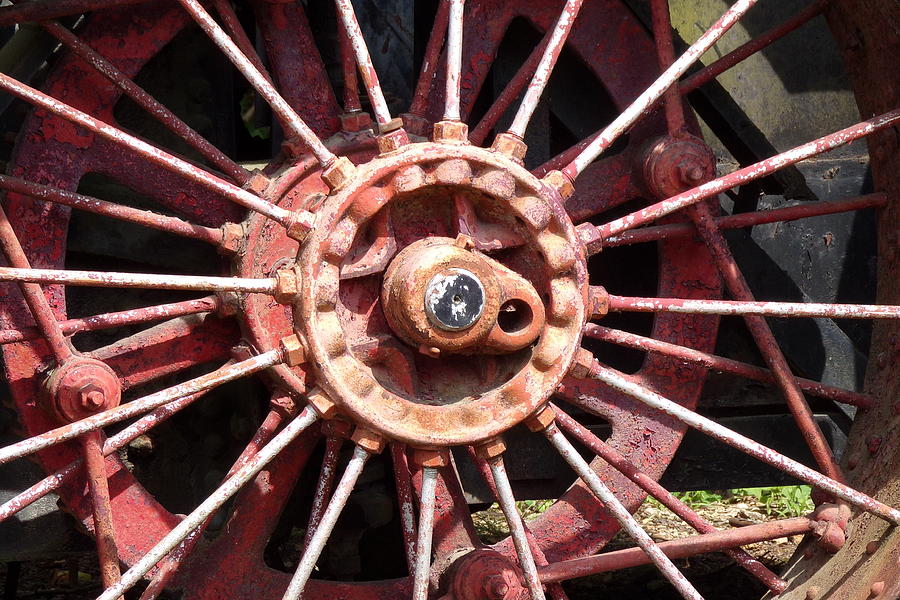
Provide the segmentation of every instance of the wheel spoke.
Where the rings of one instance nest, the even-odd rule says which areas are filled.
[[[103,450],[102,431],[92,431],[81,436],[82,453],[92,508],[95,541],[99,560],[101,579],[104,588],[109,588],[120,580],[119,558],[113,525],[110,495]]]
[[[25,282],[51,284],[61,284],[94,287],[164,289],[173,290],[239,292],[273,294],[275,289],[275,278],[249,278],[152,274],[42,269],[0,267],[0,281]]]
[[[272,78],[243,27],[229,0],[213,0],[212,4],[214,8],[235,44],[244,56],[250,61],[253,66],[267,81],[272,82]]]
[[[267,77],[261,73],[197,0],[178,0],[181,4],[201,28],[229,59],[270,106],[279,119],[291,139],[299,140],[310,150],[323,167],[332,163],[336,157],[324,144],[282,96]]]
[[[754,301],[702,300],[675,298],[626,297],[608,294],[609,310],[613,312],[666,312],[696,314],[736,315],[740,316],[755,315],[781,317],[847,318],[852,319],[900,319],[900,306],[891,305],[838,304]]]
[[[182,397],[215,387],[242,377],[258,372],[282,362],[282,355],[280,350],[269,351],[171,387],[64,426],[54,429],[0,449],[0,464],[25,456],[81,435],[142,414]]]
[[[463,24],[465,0],[449,0],[449,19],[447,33],[446,55],[445,102],[443,120],[459,121],[461,117],[460,112],[460,99],[461,69],[463,38]]]
[[[430,576],[431,552],[435,506],[435,497],[438,472],[435,467],[424,467],[422,477],[422,484],[420,496],[420,505],[418,531],[416,547],[416,559],[413,577],[413,600],[427,600]]]
[[[516,507],[513,492],[505,468],[502,456],[487,459],[496,488],[498,501],[507,522],[519,562],[523,572],[526,584],[529,590],[532,600],[544,600],[545,596],[538,577],[536,565],[525,532],[523,520]]]
[[[660,543],[656,546],[670,559],[686,558],[692,556],[795,535],[802,535],[810,532],[814,522],[804,516],[725,530]],[[587,557],[561,561],[539,568],[539,575],[543,583],[558,582],[579,577],[618,570],[650,563],[650,558],[639,548],[629,548]]]
[[[607,328],[590,323],[585,326],[584,336],[638,350],[658,353],[703,366],[716,371],[737,375],[749,379],[774,384],[774,378],[771,372],[764,368],[739,361],[703,352],[694,349],[623,331]],[[867,409],[872,408],[874,401],[871,395],[843,389],[807,379],[795,377],[797,384],[804,392],[834,401]]]
[[[332,432],[326,435],[326,445],[316,489],[314,493],[307,529],[304,538],[303,548],[309,547],[313,536],[321,521],[324,510],[331,495],[338,462],[346,431],[343,431],[341,436]],[[339,421],[325,423],[324,427],[331,426]]]
[[[0,88],[14,96],[74,123],[116,144],[126,147],[145,160],[161,166],[203,186],[246,208],[260,213],[286,226],[292,222],[291,213],[184,160],[172,155],[98,119],[53,98],[0,72]]]
[[[583,0],[567,0],[554,27],[549,41],[535,70],[534,75],[528,85],[525,95],[507,132],[523,139],[530,120],[537,107],[539,101],[580,9]]]
[[[648,493],[676,515],[700,533],[712,533],[717,531],[713,525],[709,523],[651,477],[638,469],[623,456],[563,411],[551,405],[555,413],[556,424],[569,435],[573,437]],[[760,562],[738,547],[724,550],[732,559],[762,582],[777,595],[787,588],[787,583],[772,572]]]
[[[193,224],[176,217],[167,216],[102,200],[92,197],[6,175],[0,175],[0,189],[27,195],[37,200],[59,204],[96,214],[134,223],[159,230],[221,246],[224,239],[224,228],[212,228]]]
[[[356,66],[356,61],[350,39],[346,31],[343,27],[339,27],[338,35],[340,47],[340,56],[342,68],[343,84],[343,109],[345,113],[351,113],[360,112],[362,108],[359,96],[358,78]]]
[[[823,12],[830,0],[815,0],[788,20],[756,37],[706,66],[693,73],[679,83],[679,94],[686,94],[709,82],[744,60],[762,50]]]
[[[211,315],[198,314],[179,317],[160,323],[110,344],[86,353],[89,357],[102,361],[112,368],[118,376],[123,391],[205,363],[223,363],[232,355],[239,337],[236,326],[232,321],[215,318]]]
[[[449,19],[450,0],[440,0],[432,29],[426,47],[421,68],[408,114],[404,115],[404,120],[424,119],[429,92],[438,68],[440,54],[448,27]],[[414,131],[421,136],[425,131]],[[412,123],[406,122],[406,127],[412,127]]]
[[[125,95],[131,99],[159,122],[204,157],[208,161],[240,185],[245,184],[250,178],[250,173],[227,156],[129,78],[101,55],[79,39],[75,34],[58,22],[48,21],[40,24],[44,29],[103,76],[123,91]]]
[[[615,518],[628,534],[684,598],[692,600],[702,600],[702,597],[659,547],[641,527],[634,518],[591,468],[555,425],[551,424],[544,433],[553,446]]]
[[[190,534],[199,527],[293,440],[318,419],[317,414],[308,406],[267,444],[232,475],[228,478],[193,511],[176,525],[170,532],[127,571],[123,574],[120,582],[105,591],[97,600],[113,600],[132,587],[161,560]]]
[[[677,81],[679,77],[749,10],[755,5],[757,0],[738,0],[692,45],[668,68],[629,106],[562,170],[572,181],[623,133],[637,121],[645,111],[649,108]]]
[[[360,74],[366,88],[369,99],[375,115],[376,121],[380,127],[385,127],[391,122],[391,116],[382,89],[354,10],[351,0],[335,0],[336,8],[344,30],[348,36],[355,55]]]
[[[123,448],[133,440],[153,428],[206,394],[208,389],[175,400],[157,408],[105,441],[102,448],[103,456],[107,456]],[[83,458],[78,458],[7,501],[0,508],[0,523],[46,495],[55,491],[72,480],[84,463]],[[230,362],[223,366],[230,366]]]
[[[407,446],[398,442],[394,442],[389,445],[391,455],[398,501],[406,562],[410,572],[414,572],[416,561],[416,548],[417,538],[415,514],[413,504],[413,489],[407,454]]]
[[[37,325],[37,329],[46,340],[57,362],[60,363],[73,356],[73,351],[43,291],[40,286],[19,281],[19,287],[31,313]],[[0,249],[14,269],[30,271],[30,263],[2,206],[0,206]]]
[[[730,189],[766,176],[782,168],[856,140],[893,125],[900,120],[900,108],[823,137],[713,180],[687,191],[639,210],[598,227],[588,224],[581,224],[578,228],[584,243],[593,246],[607,239],[660,218],[673,212],[685,208]]]
[[[89,12],[95,10],[140,3],[143,0],[34,0],[17,4],[0,8],[0,27],[11,26],[27,22],[36,22]]]
[[[668,0],[650,0],[653,35],[656,46],[658,63],[661,71],[668,69],[675,60],[674,44],[669,5]],[[682,104],[681,97],[677,85],[670,85],[663,95],[664,109],[669,136],[678,136],[684,132],[685,126],[684,108]]]
[[[170,552],[142,594],[139,600],[151,600],[157,597],[165,588],[177,572],[182,563],[193,551],[211,522],[213,514],[211,514],[174,549]],[[249,443],[230,468],[224,479],[230,478],[249,462],[267,444],[271,441],[282,424],[284,418],[280,409],[272,408],[267,415]]]
[[[283,600],[297,600],[301,598],[308,580],[311,575],[329,537],[354,487],[356,482],[371,454],[361,446],[357,445],[351,458],[322,516],[322,520],[311,540],[309,546],[305,547],[301,559],[286,591],[283,596]]]
[[[728,215],[714,218],[715,226],[720,230],[743,228],[778,222],[789,222],[795,220],[871,208],[880,208],[886,206],[888,202],[886,195],[882,191],[845,200],[802,202],[788,207]],[[696,235],[696,227],[690,223],[675,223],[664,225],[645,227],[631,230],[604,240],[602,246],[607,247],[681,238]]]
[[[793,476],[814,487],[819,487],[852,505],[876,515],[895,524],[900,524],[900,510],[892,508],[850,487],[823,475],[754,441],[676,403],[631,380],[623,374],[602,365],[594,360],[591,369],[591,376],[655,409],[660,411],[710,436]],[[572,399],[575,406],[579,403],[577,399]]]
[[[525,87],[531,80],[549,42],[553,31],[548,31],[537,46],[533,49],[526,60],[519,68],[501,92],[494,100],[490,107],[469,135],[469,139],[472,144],[481,145],[489,133],[496,125]]]
[[[782,393],[800,431],[815,460],[823,472],[834,480],[843,481],[844,477],[825,437],[815,420],[811,409],[805,399],[772,332],[763,316],[755,315],[744,315],[744,321]],[[711,209],[704,203],[697,203],[688,210],[701,237],[713,256],[718,269],[731,296],[740,302],[754,302],[754,297],[730,250],[724,237],[714,224]],[[900,318],[900,306],[896,314]]]

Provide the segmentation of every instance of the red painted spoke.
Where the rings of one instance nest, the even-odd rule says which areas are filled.
[[[460,112],[460,95],[463,34],[463,21],[465,0],[449,0],[449,17],[447,33],[446,56],[445,101],[443,120],[459,121],[461,117]]]
[[[537,106],[541,96],[549,80],[550,76],[580,9],[583,0],[567,0],[553,29],[550,39],[538,65],[508,132],[520,138],[524,138],[528,124]]]
[[[639,350],[654,352],[704,366],[710,369],[740,376],[749,379],[769,383],[776,383],[770,370],[739,361],[703,352],[686,347],[623,331],[608,328],[588,323],[584,332],[587,337]],[[862,408],[872,408],[874,401],[871,395],[843,389],[807,379],[796,377],[795,381],[802,391],[810,394]]]
[[[734,229],[778,222],[787,222],[800,219],[878,207],[887,206],[887,196],[882,191],[846,200],[803,202],[787,207],[729,215],[714,218],[715,226],[720,230]],[[633,229],[607,239],[602,242],[603,246],[616,246],[672,239],[696,235],[696,227],[690,223],[671,224]]]
[[[86,13],[94,10],[140,3],[144,0],[32,0],[11,6],[0,8],[0,26],[12,26],[27,22],[41,21]]]
[[[738,0],[692,45],[668,68],[628,107],[562,170],[572,181],[592,162],[629,128],[677,81],[679,77],[751,8],[758,0]]]
[[[297,600],[302,597],[303,592],[328,539],[363,469],[371,454],[358,445],[354,449],[354,453],[345,470],[324,513],[320,524],[302,555],[296,570],[283,596],[283,600]]]
[[[170,532],[127,571],[123,574],[120,582],[106,590],[97,600],[114,600],[137,583],[161,560],[188,536],[205,522],[230,498],[236,493],[293,440],[318,419],[315,412],[311,408],[307,408],[289,423],[277,435],[224,482],[193,511],[176,525]]]
[[[900,306],[889,305],[838,304],[754,301],[701,300],[674,298],[661,298],[629,297],[609,295],[609,310],[615,312],[668,312],[694,314],[740,315],[756,315],[778,317],[849,318],[854,319],[900,319]]]
[[[103,451],[102,432],[93,431],[83,435],[81,439],[82,453],[92,507],[95,540],[99,562],[101,579],[104,588],[109,588],[120,580],[119,558],[115,540],[109,488]]]
[[[313,498],[307,529],[304,538],[303,548],[308,547],[316,530],[320,523],[328,500],[331,495],[338,462],[340,457],[340,451],[343,445],[344,437],[339,435],[327,435],[325,451],[315,492]]]
[[[40,24],[44,29],[107,79],[119,88],[131,99],[164,126],[193,148],[213,165],[239,184],[244,184],[250,179],[250,173],[223,153],[129,78],[101,55],[79,39],[76,35],[58,22],[52,21]]]
[[[184,560],[193,552],[212,519],[213,514],[211,514],[174,549],[170,552],[142,594],[139,600],[150,600],[157,597],[165,588],[174,576]],[[252,458],[256,456],[263,447],[271,441],[282,424],[283,420],[282,411],[272,408],[257,430],[250,442],[244,449],[225,476],[226,481],[249,463]]]
[[[744,315],[744,321],[775,380],[781,389],[787,404],[814,458],[824,473],[833,479],[843,482],[843,474],[823,433],[816,422],[811,409],[805,399],[775,338],[764,317],[756,315]],[[688,210],[701,237],[712,254],[729,293],[735,300],[743,302],[755,302],[754,297],[722,234],[715,226],[710,208],[704,203],[697,203]],[[896,315],[900,318],[900,306]]]
[[[563,411],[553,406],[556,416],[556,423],[565,432],[577,440],[656,499],[680,518],[700,533],[712,533],[717,531],[715,527],[678,499],[650,476],[642,472],[614,449],[596,436]],[[725,553],[777,594],[785,590],[787,583],[742,549],[726,549]]]
[[[391,117],[381,86],[358,22],[351,0],[335,0],[336,9],[344,30],[348,36],[355,55],[360,74],[363,81],[378,124],[383,127],[390,123]]]
[[[766,176],[782,168],[856,140],[893,125],[900,120],[900,108],[823,137],[708,182],[702,185],[647,207],[598,227],[587,224],[578,225],[583,242],[592,245],[639,226],[646,224],[678,210],[685,208],[730,189]]]
[[[425,51],[420,72],[409,111],[412,116],[422,118],[425,112],[429,92],[438,67],[440,54],[444,41],[449,21],[450,0],[440,0],[435,19]]]
[[[44,109],[130,150],[145,160],[175,172],[246,208],[260,213],[282,224],[289,224],[291,220],[291,213],[184,160],[170,154],[96,118],[57,100],[0,72],[0,89],[5,91],[33,105]]]
[[[407,445],[398,442],[394,442],[389,445],[391,455],[400,514],[401,527],[404,543],[404,550],[408,569],[412,574],[416,561],[416,550],[417,536],[415,515],[413,503],[413,492],[412,479],[407,454]]]
[[[196,225],[175,217],[167,216],[106,201],[50,186],[32,182],[20,178],[0,174],[0,189],[23,194],[39,200],[60,204],[95,214],[106,216],[217,245],[221,245],[223,241],[223,229],[213,228]]]
[[[41,334],[46,340],[57,362],[60,363],[73,356],[73,350],[65,337],[58,321],[42,289],[39,285],[25,283],[20,280],[19,287]],[[25,254],[2,206],[0,206],[0,248],[13,268],[25,271],[30,271],[30,264]]]
[[[707,83],[726,71],[798,28],[813,18],[822,13],[830,0],[815,0],[788,20],[756,37],[687,77],[679,85],[679,94],[686,94]]]
[[[102,361],[112,368],[118,376],[123,391],[185,370],[191,367],[208,363],[222,363],[231,357],[232,350],[240,338],[234,321],[216,318],[211,315],[198,314],[177,317],[131,335],[108,345],[86,353],[89,357]]]
[[[165,289],[172,290],[205,291],[226,291],[270,294],[274,292],[275,282],[274,278],[250,278],[174,275],[65,270],[18,268],[0,267],[0,281],[6,281],[73,285],[93,287]]]
[[[634,381],[626,375],[602,365],[594,359],[591,369],[591,376],[611,387],[630,396],[652,408],[660,411],[715,439],[741,451],[797,478],[814,487],[819,487],[852,505],[876,515],[895,524],[900,524],[900,511],[824,475],[808,467],[690,410],[664,397]],[[580,406],[581,402],[577,397],[568,399],[574,406]]]
[[[339,27],[338,35],[340,47],[340,54],[344,87],[343,92],[343,108],[345,113],[360,112],[362,109],[359,96],[358,78],[356,66],[355,57],[351,43],[346,31],[343,27]]]
[[[650,0],[651,9],[652,27],[657,53],[657,58],[661,71],[669,68],[675,60],[675,53],[669,5],[668,0]],[[677,86],[674,82],[667,89],[663,96],[665,116],[669,135],[676,136],[682,133],[685,127],[684,109]]]
[[[497,499],[509,527],[519,564],[522,569],[526,585],[529,591],[532,600],[544,600],[545,596],[538,578],[537,569],[532,552],[525,533],[524,522],[516,507],[513,492],[505,468],[502,456],[497,456],[488,461],[497,494]]]
[[[554,423],[544,430],[544,434],[557,451],[613,516],[664,576],[679,592],[682,597],[689,600],[703,600],[699,593],[676,567],[618,499],[559,430]]]
[[[685,558],[691,556],[728,549],[759,542],[808,533],[811,529],[814,522],[805,517],[798,517],[698,535],[678,540],[662,542],[658,544],[659,549],[670,559]],[[622,550],[586,557],[557,562],[539,569],[539,575],[543,583],[558,582],[585,576],[647,564],[651,561],[639,547]]]
[[[64,335],[68,336],[83,332],[100,330],[144,323],[186,315],[216,311],[220,305],[217,296],[209,296],[204,298],[115,312],[101,314],[83,318],[65,320],[58,322]],[[0,344],[14,343],[38,338],[41,334],[38,328],[28,328],[20,330],[0,330]]]
[[[469,136],[470,142],[476,145],[481,145],[490,131],[494,128],[499,120],[505,113],[529,82],[534,74],[538,64],[541,60],[550,40],[553,31],[548,31],[542,39],[539,45],[534,48],[527,58],[494,101]]]
[[[209,390],[204,390],[175,400],[156,409],[142,417],[115,435],[105,441],[102,448],[103,455],[108,456],[123,448],[133,440],[153,428],[206,394]],[[80,470],[83,464],[83,459],[79,458],[56,471],[12,498],[0,506],[0,523],[12,516],[39,499],[69,483]]]
[[[282,96],[267,77],[261,73],[197,0],[178,0],[201,28],[229,59],[270,106],[291,139],[299,140],[311,151],[321,165],[326,166],[333,162],[336,157],[324,144]]]
[[[267,80],[271,82],[272,78],[262,61],[255,48],[253,43],[248,36],[240,22],[231,4],[230,0],[213,0],[212,5],[219,16],[225,28],[238,48],[251,63],[256,70]]]
[[[281,350],[271,350],[256,356],[160,391],[64,426],[46,432],[0,449],[0,465],[92,431],[135,417],[182,397],[215,387],[242,377],[258,372],[282,362]]]

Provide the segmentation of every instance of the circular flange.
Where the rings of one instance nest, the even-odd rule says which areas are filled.
[[[316,226],[297,257],[303,287],[294,311],[296,332],[306,341],[317,383],[358,425],[416,446],[429,447],[477,443],[492,438],[528,417],[545,403],[571,365],[586,318],[587,274],[585,255],[557,192],[502,154],[468,146],[416,143],[357,168],[353,178],[331,195],[317,211]],[[394,201],[400,203],[419,194],[437,194],[447,197],[462,193],[482,204],[486,211],[505,215],[532,253],[543,281],[545,319],[533,345],[520,351],[525,354],[493,388],[462,396],[409,394],[383,385],[365,362],[356,356],[341,316],[341,268],[363,226]],[[420,244],[433,239],[428,231],[420,236]],[[485,277],[471,268],[463,267],[477,275],[487,289]],[[482,318],[468,330],[480,327]],[[424,288],[436,273],[424,280]]]

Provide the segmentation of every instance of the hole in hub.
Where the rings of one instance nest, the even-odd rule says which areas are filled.
[[[509,334],[516,333],[525,329],[531,324],[533,317],[533,312],[529,304],[522,300],[518,299],[512,299],[502,304],[498,312],[497,323],[504,332]]]

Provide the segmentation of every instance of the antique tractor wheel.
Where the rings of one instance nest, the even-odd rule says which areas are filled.
[[[410,106],[387,100],[350,0],[337,0],[331,13],[320,4],[268,0],[134,3],[130,0],[34,0],[0,8],[0,25],[35,22],[62,45],[38,88],[3,74],[0,89],[34,108],[23,121],[1,189],[6,191],[0,221],[3,361],[22,440],[0,448],[0,464],[32,456],[49,475],[0,506],[4,521],[52,491],[95,538],[106,600],[129,594],[147,599],[180,590],[185,598],[566,598],[561,581],[652,561],[684,598],[701,598],[671,559],[721,549],[774,593],[805,598],[893,598],[899,589],[898,370],[900,299],[897,247],[900,97],[900,7],[889,0],[815,2],[800,14],[684,79],[687,70],[757,3],[738,0],[677,59],[667,0],[651,0],[651,33],[626,2],[439,0]],[[683,96],[823,12],[848,68],[863,121],[722,175]],[[874,207],[878,212],[878,304],[756,301],[722,231]],[[815,487],[817,510],[809,516],[718,532],[658,483],[689,427]],[[719,217],[719,195],[863,137],[868,142],[873,194]],[[875,320],[865,389],[858,392],[795,377],[765,317]],[[768,383],[781,394],[814,461],[812,469],[695,412],[708,369]],[[573,483],[550,509],[526,526],[516,510],[506,445],[546,443],[571,470]],[[557,126],[539,102],[557,65],[565,63],[607,95],[615,114]],[[233,155],[256,124],[234,126],[235,89],[246,89],[243,113],[271,111],[284,142],[260,170],[251,170]],[[508,520],[511,537],[487,547],[475,533],[460,475],[464,464],[478,472]],[[658,545],[630,515],[649,493],[697,530],[697,536]],[[858,407],[847,451],[839,463],[814,417],[806,396]],[[713,355],[721,314],[741,318],[768,369]],[[743,544],[795,534],[806,534],[804,549],[783,579],[740,549]],[[523,23],[539,34],[501,90],[487,91],[505,35]],[[368,546],[362,567],[341,571],[339,545]],[[641,549],[596,554],[623,527]],[[612,344],[641,350],[640,365],[624,374]],[[652,313],[645,336],[632,333],[619,314]],[[187,61],[203,76],[153,83]],[[240,85],[220,85],[225,59],[242,75]],[[211,42],[225,58],[209,62],[197,46]],[[352,516],[366,521],[356,537],[343,535]],[[552,124],[536,135],[535,115]]]

